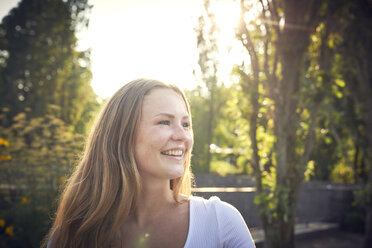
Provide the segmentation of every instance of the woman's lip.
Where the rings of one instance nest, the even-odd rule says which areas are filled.
[[[184,157],[184,155],[178,156],[163,154],[160,154],[167,157],[168,158],[178,160],[182,160]]]

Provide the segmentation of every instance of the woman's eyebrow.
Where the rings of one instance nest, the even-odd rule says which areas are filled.
[[[176,118],[175,117],[173,114],[167,113],[159,113],[157,114],[153,117],[162,116],[166,116],[172,119]],[[181,118],[183,119],[189,119],[189,115],[186,115]]]

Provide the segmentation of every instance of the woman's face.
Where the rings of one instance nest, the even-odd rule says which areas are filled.
[[[184,163],[187,156],[193,145],[193,140],[190,125],[190,118],[184,101],[181,96],[171,89],[155,89],[145,96],[142,108],[142,112],[137,131],[135,141],[135,157],[140,174],[144,178],[173,179],[182,176],[184,172]]]

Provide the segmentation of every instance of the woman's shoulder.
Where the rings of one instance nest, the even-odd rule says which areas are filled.
[[[212,223],[217,224],[218,220],[220,217],[218,213],[220,212],[221,206],[223,209],[222,205],[226,204],[217,197],[215,196],[211,197],[208,199],[198,196],[192,196],[189,198],[190,204],[190,217],[194,219],[197,222],[202,222],[211,224]]]
[[[239,211],[232,205],[226,202],[219,199],[218,197],[214,196],[207,199],[200,197],[196,197],[194,196],[190,198],[190,203],[191,209],[195,212],[199,222],[202,221],[206,221],[211,229],[216,228],[219,235],[218,239],[219,239],[221,243],[225,244],[229,247],[254,247],[254,243],[248,228],[246,224],[244,219]]]
[[[232,205],[222,200],[216,196],[213,196],[208,199],[201,197],[196,196],[192,196],[190,199],[190,207],[192,212],[194,212],[194,216],[198,216],[202,219],[207,219],[214,218],[220,223],[227,223],[234,224],[237,222],[241,222],[245,223],[242,216],[238,210]]]
[[[191,204],[195,206],[196,207],[203,207],[207,210],[222,211],[235,212],[239,213],[239,211],[232,205],[231,204],[221,200],[219,197],[215,196],[213,196],[208,199],[202,198],[204,197],[195,196],[191,196],[190,199]]]
[[[192,196],[194,195],[190,196],[190,201],[193,202],[200,204],[204,204],[206,205],[211,204],[215,204],[219,202],[223,202],[216,196],[213,196],[208,199],[198,196]]]

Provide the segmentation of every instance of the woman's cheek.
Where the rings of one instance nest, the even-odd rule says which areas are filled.
[[[194,142],[193,136],[190,131],[188,135],[189,137],[189,139],[188,144],[190,150],[193,146]]]

